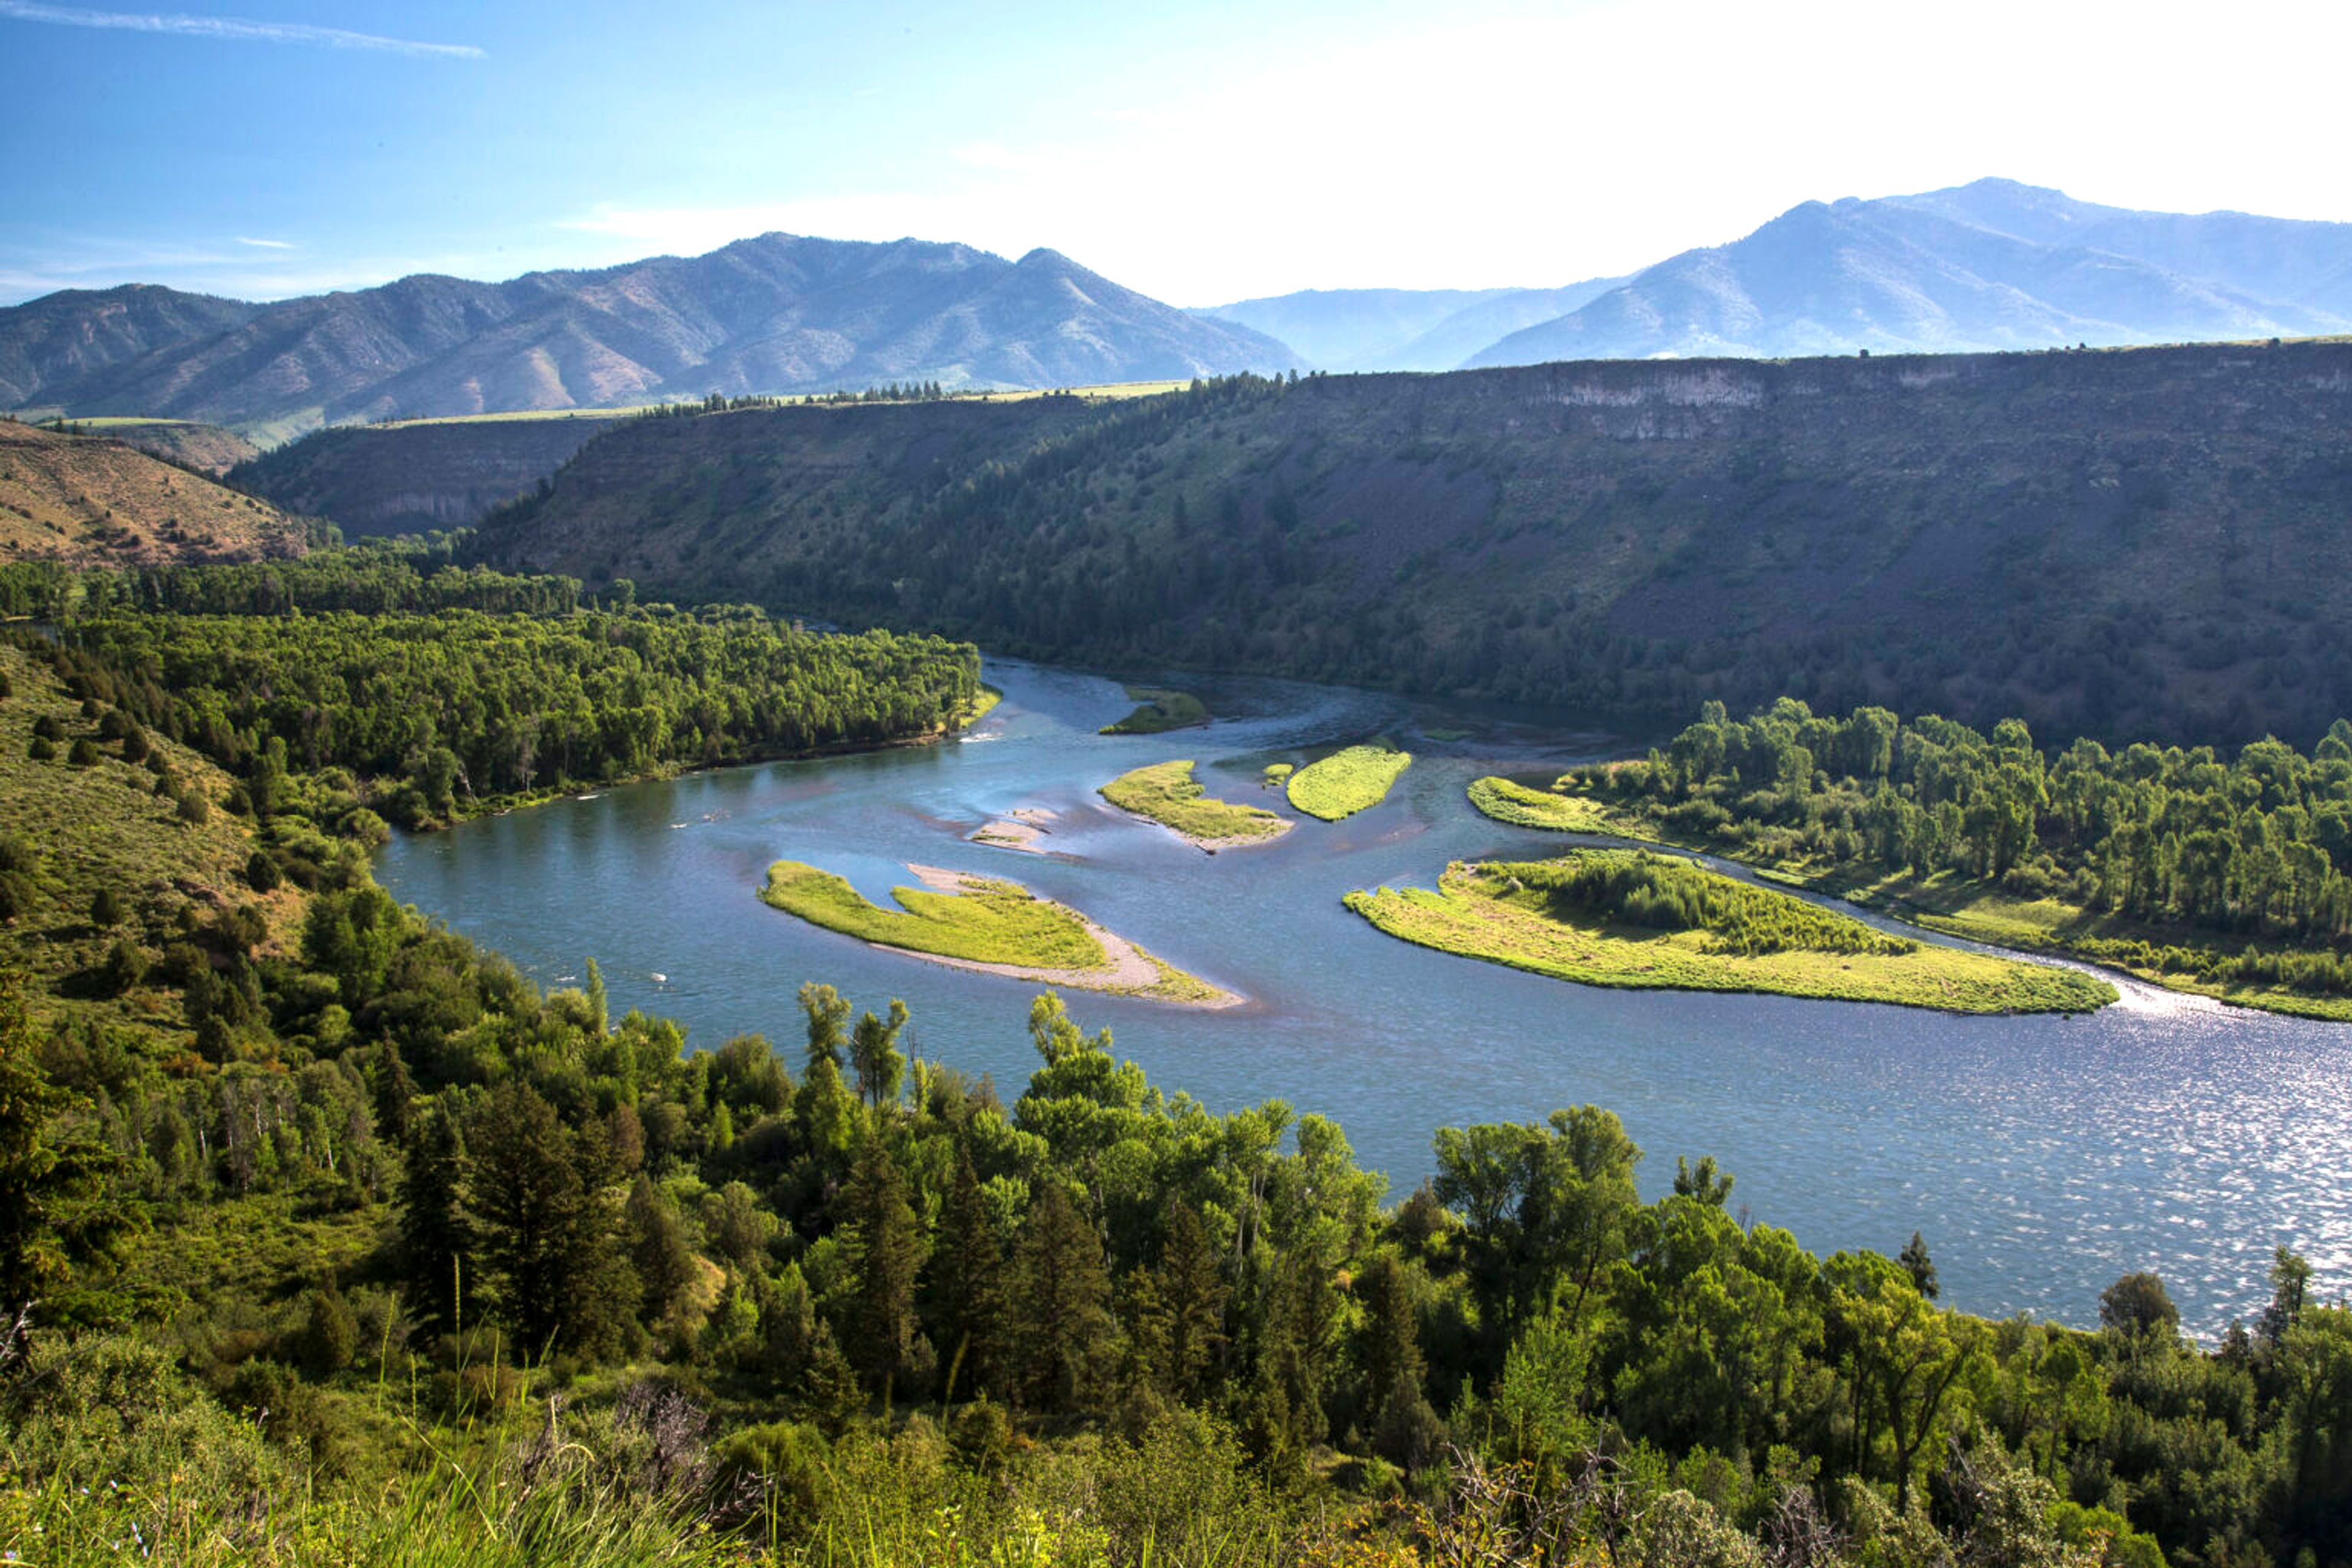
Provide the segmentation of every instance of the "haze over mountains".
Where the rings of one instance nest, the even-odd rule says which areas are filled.
[[[1208,312],[1281,335],[1318,367],[1338,370],[1427,370],[1585,359],[1712,356],[1779,357],[1874,352],[1962,352],[2328,334],[2352,331],[2352,224],[2293,221],[2225,212],[2195,216],[2147,213],[2078,201],[2054,190],[1990,179],[1924,195],[1801,205],[1735,243],[1678,254],[1628,279],[1570,286],[1557,314],[1514,322],[1448,360],[1436,343],[1438,322],[1454,322],[1444,351],[1477,333],[1472,312],[1528,305],[1542,290],[1500,290],[1483,296],[1385,290],[1294,294],[1213,308]],[[1400,337],[1392,322],[1425,319],[1421,336]]]
[[[2317,335],[2352,331],[2352,226],[2217,213],[2188,216],[2103,206],[2003,179],[1920,195],[1801,205],[1732,244],[1679,254],[1634,275],[1547,289],[1315,290],[1184,311],[1137,293],[1043,248],[1014,261],[957,244],[905,239],[880,245],[768,234],[693,258],[663,257],[599,271],[540,272],[497,284],[419,275],[378,288],[255,305],[145,286],[59,292],[0,311],[0,407],[200,419],[270,441],[319,426],[375,419],[592,407],[706,395],[824,392],[920,380],[955,387],[1045,387],[1289,369],[1431,371],[1585,359],[1958,352]]]
[[[1032,387],[1281,370],[1294,362],[1283,345],[1234,323],[1192,316],[1123,288],[1047,249],[1012,261],[964,246],[908,239],[879,245],[769,234],[693,258],[660,258],[600,271],[533,273],[499,284],[419,275],[378,288],[253,305],[143,286],[53,294],[0,312],[0,407],[61,407],[72,416],[163,415],[247,428],[298,429],[382,418],[616,405],[667,398],[855,389],[893,382]]]

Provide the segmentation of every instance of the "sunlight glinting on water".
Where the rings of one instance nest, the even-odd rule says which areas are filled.
[[[1758,996],[1590,989],[1418,948],[1381,935],[1339,903],[1349,889],[1433,883],[1449,859],[1540,855],[1559,840],[1480,818],[1462,792],[1481,773],[1549,767],[1601,753],[1610,740],[1564,721],[1438,710],[1382,695],[1279,682],[1181,680],[1221,716],[1213,727],[1149,738],[1095,734],[1131,705],[1113,681],[1007,661],[990,669],[1008,701],[960,743],[710,773],[623,788],[393,843],[377,871],[396,895],[511,957],[543,985],[600,959],[615,1003],[678,1017],[700,1049],[760,1031],[798,1058],[797,985],[824,980],[868,1008],[906,998],[919,1050],[997,1081],[1009,1101],[1035,1064],[1024,1026],[1031,985],[882,954],[765,908],[755,896],[770,860],[789,857],[835,870],[877,900],[917,863],[1015,879],[1251,1003],[1228,1013],[1194,1012],[1095,994],[1066,998],[1082,1025],[1113,1027],[1120,1053],[1220,1110],[1270,1097],[1335,1118],[1398,1196],[1428,1172],[1433,1130],[1476,1121],[1530,1120],[1585,1100],[1614,1109],[1644,1148],[1643,1191],[1664,1189],[1678,1154],[1712,1153],[1738,1179],[1732,1204],[1821,1252],[1927,1239],[1953,1305],[2092,1322],[2099,1290],[2125,1271],[2155,1268],[2200,1334],[2261,1309],[2273,1247],[2291,1244],[2311,1259],[2324,1294],[2352,1289],[2352,1194],[2338,1178],[2352,1143],[2352,1028],[2268,1016],[2121,980],[2122,1002],[2089,1017],[1961,1017],[1895,1007]],[[1257,782],[1262,764],[1386,732],[1420,756],[1386,804],[1337,825],[1306,821],[1275,845],[1208,856],[1099,802],[1097,786],[1141,763],[1191,756],[1213,795],[1276,805]],[[1055,812],[1037,855],[971,843],[965,835],[1017,806]],[[1430,742],[1423,728],[1469,729],[1461,742]]]

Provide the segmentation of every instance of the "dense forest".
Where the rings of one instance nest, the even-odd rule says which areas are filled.
[[[1987,735],[1937,716],[1907,720],[1869,706],[1837,719],[1789,698],[1738,722],[1718,703],[1646,760],[1574,770],[1554,788],[1603,801],[1643,829],[1865,889],[1891,876],[1930,908],[2006,894],[2012,917],[2003,941],[2045,939],[2091,957],[2224,985],[2272,985],[2321,998],[2352,997],[2352,722],[2338,719],[2309,755],[2267,737],[2225,759],[2212,749],[2133,744],[2116,752],[2085,738],[2046,758],[2021,721],[2004,720]]]
[[[957,721],[979,693],[977,650],[925,636],[812,634],[747,607],[638,606],[625,583],[583,608],[575,581],[455,566],[443,544],[326,551],[298,561],[69,574],[38,565],[0,568],[0,598],[32,604],[58,622],[56,639],[16,634],[134,725],[182,739],[243,777],[243,794],[267,816],[289,773],[339,769],[355,778],[360,808],[404,826],[445,820],[502,800],[668,770],[929,736]]]
[[[70,624],[68,644],[0,648],[0,857],[11,901],[0,949],[12,974],[0,1016],[0,1547],[28,1562],[85,1563],[150,1553],[183,1562],[1184,1563],[2115,1564],[2229,1568],[2352,1561],[2352,1309],[2326,1304],[2305,1260],[2280,1253],[2268,1310],[2207,1346],[2190,1342],[2155,1275],[2119,1279],[2089,1325],[1982,1321],[1941,1306],[1928,1244],[1823,1258],[1737,1207],[1731,1177],[1699,1159],[1644,1202],[1639,1149],[1601,1108],[1439,1132],[1427,1185],[1391,1194],[1329,1121],[1273,1102],[1218,1114],[1157,1086],[1045,995],[1027,1017],[1038,1067],[1012,1102],[941,1058],[909,1060],[906,1010],[803,985],[793,1038],[695,1042],[658,1017],[610,1017],[600,978],[551,994],[375,887],[346,759],[420,700],[405,650],[353,688],[320,761],[244,686],[156,685],[220,724],[175,740],[130,653],[296,681],[295,649],[353,657],[345,616],[108,616]],[[623,647],[697,619],[600,611],[570,617]],[[90,813],[79,837],[45,815],[62,800]]]
[[[2096,353],[1557,365],[1424,376],[1232,377],[1152,399],[755,409],[631,423],[597,437],[539,491],[485,519],[471,548],[491,563],[635,581],[677,599],[720,596],[971,637],[1001,651],[1104,664],[1176,665],[1652,714],[1794,694],[1826,710],[1873,703],[2120,742],[2253,741],[2268,731],[2307,747],[2352,706],[2352,641],[2322,585],[2352,570],[2342,519],[2352,344],[2311,342],[2252,350],[2212,345]]]

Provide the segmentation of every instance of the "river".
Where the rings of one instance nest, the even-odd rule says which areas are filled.
[[[1060,668],[991,660],[1006,701],[961,741],[634,784],[392,842],[375,868],[393,893],[512,960],[542,985],[574,983],[594,955],[614,1003],[677,1018],[698,1048],[763,1032],[799,1064],[798,985],[822,979],[872,1010],[905,998],[916,1052],[994,1079],[1009,1104],[1036,1063],[1024,1026],[1031,985],[877,952],[769,909],[755,897],[770,861],[789,857],[837,871],[882,901],[910,861],[1015,879],[1249,1002],[1207,1013],[1079,992],[1066,1000],[1083,1026],[1112,1028],[1119,1054],[1218,1110],[1270,1098],[1335,1119],[1397,1198],[1430,1171],[1433,1130],[1479,1121],[1529,1120],[1588,1100],[1614,1110],[1644,1149],[1643,1192],[1664,1190],[1678,1155],[1713,1154],[1737,1179],[1732,1205],[1822,1251],[1871,1247],[1891,1254],[1923,1232],[1951,1306],[2095,1323],[2098,1292],[2125,1271],[2156,1269],[2198,1333],[2261,1310],[2273,1246],[2303,1251],[2328,1294],[2352,1287],[2352,1029],[2236,1010],[2119,979],[2124,1002],[2090,1017],[1963,1017],[1882,1005],[1579,986],[1423,949],[1381,935],[1339,905],[1350,888],[1433,883],[1449,858],[1539,856],[1558,839],[1484,820],[1463,797],[1471,778],[1606,755],[1624,741],[1570,720],[1464,713],[1376,693],[1273,681],[1181,679],[1220,716],[1213,727],[1151,738],[1097,735],[1131,705],[1116,681]],[[1101,804],[1096,786],[1142,763],[1192,756],[1213,795],[1259,802],[1261,765],[1383,732],[1419,757],[1384,805],[1335,826],[1307,820],[1271,846],[1209,856]],[[964,835],[1016,806],[1058,812],[1040,856],[970,843]]]

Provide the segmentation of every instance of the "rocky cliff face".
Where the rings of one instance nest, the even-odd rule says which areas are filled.
[[[2267,729],[2308,741],[2352,705],[2352,342],[2078,353],[1760,362],[1608,362],[1461,373],[1235,383],[1130,404],[774,410],[628,426],[591,443],[541,498],[496,521],[484,543],[499,560],[638,583],[669,597],[747,598],[837,620],[877,619],[967,635],[1006,651],[1247,668],[1493,697],[1682,711],[1707,695],[1742,702],[1790,691],[1841,708],[1865,700],[2095,734],[2252,739]]]
[[[382,535],[470,527],[499,504],[531,490],[596,435],[619,422],[617,418],[579,417],[461,421],[399,426],[341,427],[319,432],[241,465],[231,472],[230,482],[289,511],[332,520],[348,536]]]

